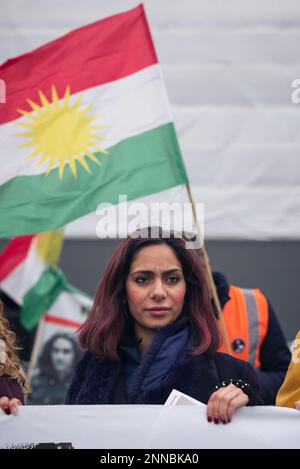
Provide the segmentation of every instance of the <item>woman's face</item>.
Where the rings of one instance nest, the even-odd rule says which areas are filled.
[[[175,321],[182,311],[186,289],[186,284],[183,273],[182,266],[172,249],[166,244],[151,245],[141,249],[134,257],[131,266],[126,282],[126,290],[128,306],[133,318],[140,327],[150,329],[155,329],[163,327]]]
[[[51,356],[53,367],[57,372],[64,372],[70,370],[72,367],[74,362],[75,354],[72,344],[70,341],[62,337],[61,338],[57,338],[53,344],[53,347],[51,352]]]

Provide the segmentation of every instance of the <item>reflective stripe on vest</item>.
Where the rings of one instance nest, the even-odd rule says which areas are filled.
[[[248,362],[254,365],[255,363],[256,354],[259,344],[259,315],[255,297],[253,291],[249,289],[242,289],[245,298],[246,306],[248,321],[248,338],[249,342],[248,357]]]
[[[266,299],[260,290],[256,289],[242,289],[231,285],[229,293],[230,299],[225,305],[223,309],[223,316],[231,348],[231,354],[236,357],[249,362],[258,368],[260,367],[260,347],[267,333],[268,323],[268,305]],[[234,343],[239,343],[244,344],[244,348],[238,351],[233,349]],[[226,352],[226,346],[223,344],[219,351]]]

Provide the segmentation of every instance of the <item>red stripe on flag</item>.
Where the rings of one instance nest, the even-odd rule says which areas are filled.
[[[74,321],[59,317],[52,316],[48,315],[46,315],[45,314],[44,319],[46,322],[60,325],[72,327],[77,329],[83,324]]]
[[[70,86],[71,94],[127,76],[156,63],[157,59],[143,6],[140,5],[130,11],[112,16],[72,31],[65,35],[33,51],[6,61],[0,68],[0,78],[6,82],[6,104],[0,106],[0,123],[8,122],[21,116],[18,110],[33,111],[27,101],[28,97],[39,104],[38,90],[42,91],[49,101],[51,98],[51,86],[55,85],[59,98],[63,97],[67,86]]]
[[[24,236],[16,237],[11,240],[0,254],[0,281],[2,281],[21,263],[22,263],[27,256],[32,240],[35,235],[26,235]]]

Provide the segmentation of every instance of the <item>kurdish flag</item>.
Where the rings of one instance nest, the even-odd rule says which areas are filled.
[[[164,84],[143,7],[142,4],[128,12],[112,16],[75,30],[33,51],[7,61],[0,68],[0,76],[7,84],[7,103],[0,106],[0,159],[1,163],[0,184],[0,236],[4,237],[41,232],[58,228],[73,220],[96,210],[98,204],[107,202],[117,204],[121,193],[131,200],[179,187],[187,184],[187,176],[179,148]]]
[[[62,246],[62,232],[46,232],[36,235],[28,235],[17,237],[11,240],[0,254],[0,288],[19,305],[21,306],[21,324],[28,330],[32,329],[39,321],[42,316],[56,300],[63,290],[67,290],[65,277],[61,271],[56,267],[60,254]]]

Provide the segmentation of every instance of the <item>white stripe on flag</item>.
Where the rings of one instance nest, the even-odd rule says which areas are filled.
[[[93,125],[103,125],[107,127],[93,132],[108,139],[100,142],[101,147],[108,148],[129,137],[134,136],[173,121],[173,117],[168,102],[164,83],[159,65],[156,64],[119,80],[83,91],[83,97],[80,109],[92,103],[93,105],[87,116],[102,115]],[[1,161],[0,184],[5,182],[17,176],[26,175],[33,175],[44,173],[48,168],[47,162],[35,168],[35,163],[40,160],[39,156],[31,160],[25,158],[36,148],[30,147],[21,150],[20,145],[29,141],[27,137],[16,137],[17,133],[24,132],[28,129],[15,124],[28,121],[27,117],[21,117],[14,121],[0,126],[0,157]],[[77,93],[71,96],[72,104],[81,93]],[[38,93],[35,102],[40,105]]]
[[[46,268],[46,265],[40,257],[37,250],[36,244],[39,240],[35,237],[31,244],[28,254],[22,263],[17,266],[0,284],[1,289],[15,301],[18,305],[22,305],[24,296],[38,281]]]

